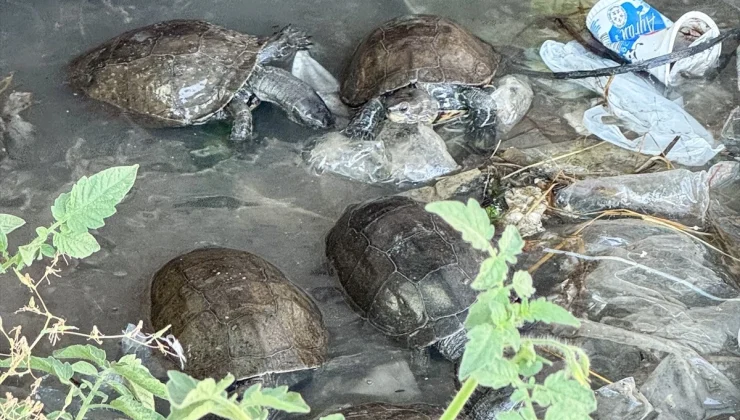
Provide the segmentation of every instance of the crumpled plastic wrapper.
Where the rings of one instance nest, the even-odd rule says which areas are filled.
[[[430,126],[423,124],[416,125],[396,124],[386,121],[377,137],[374,141],[353,141],[339,132],[326,133],[312,141],[312,147],[304,153],[304,158],[316,173],[330,172],[366,183],[381,183],[385,182],[406,183],[418,183],[430,180],[457,170],[459,166],[447,151],[444,141]]]
[[[28,108],[32,105],[32,94],[29,92],[11,92],[3,104],[0,116],[0,159],[8,154],[7,147],[20,147],[29,144],[33,141],[35,133],[35,127],[30,123],[24,120],[19,114]]]
[[[521,188],[513,188],[506,191],[505,195],[505,199],[509,209],[502,219],[503,223],[507,225],[511,224],[518,228],[522,237],[525,238],[544,231],[542,224],[542,218],[547,208],[545,201],[542,199],[543,191],[534,185]]]
[[[534,94],[528,82],[521,76],[507,75],[499,80],[496,84],[496,89],[491,95],[495,101],[496,105],[497,129],[500,134],[507,134],[517,124],[522,120],[527,113],[533,101]]]

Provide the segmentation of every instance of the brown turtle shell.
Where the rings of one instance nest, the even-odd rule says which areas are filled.
[[[463,329],[468,308],[475,301],[476,293],[470,286],[484,257],[461,239],[461,235],[437,216],[426,211],[422,204],[406,197],[388,196],[348,207],[326,238],[326,255],[333,265],[349,301],[363,318],[387,335],[405,342],[410,347],[426,347]]]
[[[342,100],[350,106],[359,106],[375,97],[418,82],[464,85],[486,85],[493,79],[501,58],[492,47],[455,22],[443,17],[428,15],[407,15],[390,20],[369,34],[357,47],[344,74],[341,89]]]
[[[222,248],[208,248],[193,251],[171,260],[154,275],[151,291],[151,321],[156,330],[172,325],[171,332],[180,340],[187,354],[186,372],[197,378],[213,377],[220,378],[231,372],[237,379],[246,379],[272,372],[288,372],[318,367],[326,360],[328,337],[320,310],[306,293],[292,283],[274,266],[259,256],[244,251]]]
[[[252,74],[263,39],[197,20],[170,20],[128,31],[80,55],[71,62],[68,70],[70,85],[90,97],[124,109],[141,122],[155,127],[183,126],[203,123],[226,106]]]

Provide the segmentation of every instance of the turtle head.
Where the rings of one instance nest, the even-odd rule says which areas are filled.
[[[293,121],[313,129],[325,129],[333,126],[335,122],[335,118],[324,101],[315,92],[296,102],[293,106],[289,113],[289,118]]]
[[[385,102],[388,119],[394,122],[406,124],[427,123],[431,124],[437,119],[439,108],[437,101],[423,90],[414,88],[405,88],[397,91],[387,97]]]

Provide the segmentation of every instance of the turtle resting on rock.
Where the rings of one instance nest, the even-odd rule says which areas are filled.
[[[461,356],[466,341],[464,323],[468,309],[476,298],[476,292],[470,287],[484,256],[462,240],[461,235],[440,218],[426,211],[422,204],[406,197],[390,196],[348,207],[328,235],[326,241],[326,253],[337,272],[341,284],[351,305],[374,326],[386,334],[402,341],[412,348],[423,348],[433,345],[448,359],[455,360]]]
[[[465,112],[469,131],[483,130],[495,137],[495,101],[490,97],[494,88],[490,85],[500,62],[500,57],[492,47],[456,23],[443,17],[428,15],[407,15],[390,20],[369,34],[357,47],[343,77],[341,88],[341,98],[350,107],[360,107],[344,131],[349,137],[370,140],[374,139],[378,125],[386,117],[395,122],[415,124],[421,122],[440,123],[449,121]]]
[[[168,262],[154,276],[151,288],[151,319],[153,327],[158,330],[171,324],[171,330],[186,350],[187,361],[185,371],[198,379],[209,377],[221,378],[230,373],[243,383],[268,374],[281,373],[290,378],[280,383],[294,384],[305,376],[306,370],[318,367],[326,360],[328,339],[321,312],[308,295],[291,282],[274,266],[260,257],[244,251],[222,248],[207,248],[190,252]]]
[[[270,38],[262,38],[237,32],[199,20],[170,20],[135,29],[118,36],[79,56],[69,64],[69,84],[92,98],[120,107],[142,124],[153,127],[176,127],[203,124],[209,121],[230,117],[234,120],[230,139],[237,142],[251,139],[253,131],[251,110],[261,101],[271,102],[283,109],[292,121],[316,129],[333,126],[334,118],[324,102],[309,85],[284,70],[269,65],[276,61],[290,57],[298,50],[309,48],[310,42],[305,33],[287,27]]]

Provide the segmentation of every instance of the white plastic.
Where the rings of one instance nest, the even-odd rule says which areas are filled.
[[[594,36],[605,46],[630,62],[640,61],[671,53],[679,46],[683,48],[695,45],[721,35],[717,25],[711,18],[702,12],[690,11],[681,16],[675,23],[641,0],[600,0],[590,11],[586,19],[586,24]],[[647,71],[652,74],[665,85],[678,85],[684,81],[683,74],[699,77],[715,65],[721,52],[721,43],[710,49],[674,63],[652,68]],[[690,43],[684,33],[698,33],[702,35]]]
[[[308,51],[302,50],[297,52],[294,58],[291,72],[295,76],[312,86],[319,96],[323,99],[327,106],[337,119],[337,126],[341,127],[347,124],[350,114],[350,109],[340,100],[340,85],[334,76],[320,64],[312,58]]]
[[[660,155],[678,135],[679,139],[667,155],[668,159],[687,166],[703,166],[725,147],[712,137],[712,135],[677,103],[664,97],[647,81],[634,74],[621,74],[613,77],[609,87],[607,106],[597,106],[586,111],[584,115],[584,124],[591,133],[604,140],[623,148],[648,155]],[[575,41],[564,44],[551,40],[544,42],[540,49],[540,56],[548,67],[554,72],[564,72],[580,70],[589,70],[617,66],[615,62],[592,54]],[[573,81],[603,96],[610,77],[575,79]],[[630,139],[624,135],[622,128],[638,134],[636,138]]]
[[[496,104],[497,128],[500,134],[506,134],[517,124],[521,121],[528,111],[532,103],[534,94],[530,86],[523,78],[512,75],[507,75],[499,80],[496,84],[496,88],[491,94]]]

